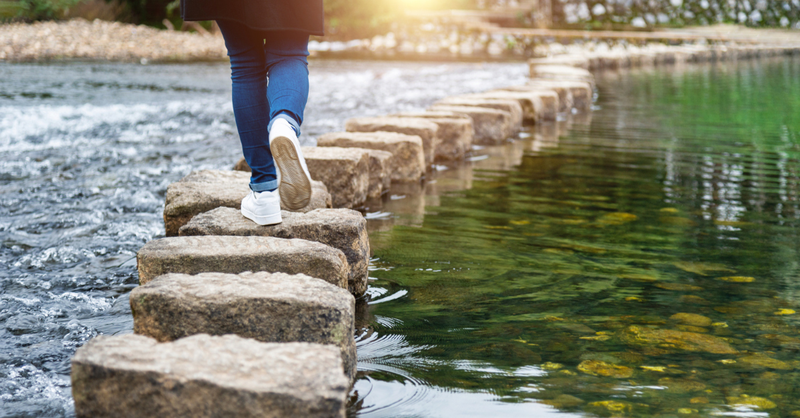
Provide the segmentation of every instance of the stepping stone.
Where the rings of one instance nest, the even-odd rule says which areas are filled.
[[[510,113],[500,110],[483,107],[447,105],[435,105],[427,110],[434,112],[447,112],[466,115],[472,119],[474,134],[473,144],[482,145],[494,145],[503,143],[519,128],[514,122]]]
[[[561,65],[538,65],[530,68],[530,78],[535,79],[539,78],[544,79],[581,81],[593,84],[595,83],[594,77],[587,69],[579,68],[573,66]],[[617,54],[611,53],[607,55],[618,61],[624,56]]]
[[[517,100],[522,108],[524,122],[535,123],[542,121],[555,121],[557,117],[559,105],[559,100],[558,95],[555,91],[543,89],[539,90],[533,90],[517,91],[501,89],[478,94],[477,96],[489,98],[508,99]]]
[[[137,254],[139,281],[142,286],[160,275],[171,273],[195,274],[206,272],[216,272],[237,274],[245,271],[260,272],[279,272],[291,274],[301,273],[324,280],[332,284],[347,289],[349,268],[344,254],[339,250],[320,243],[298,239],[285,239],[270,237],[238,236],[183,236],[163,238],[151,241],[144,245]]]
[[[555,92],[558,97],[558,113],[563,113],[570,112],[573,107],[573,101],[572,91],[567,87],[557,82],[552,84],[550,80],[537,79],[538,83],[519,86],[514,86],[503,88],[507,91],[524,92],[547,90]]]
[[[233,236],[259,236],[289,239],[300,239],[321,243],[341,251],[345,255],[349,267],[348,288],[354,295],[359,296],[366,292],[368,277],[368,266],[370,254],[370,243],[366,228],[367,222],[361,213],[347,209],[319,209],[306,213],[282,212],[283,223],[267,226],[260,226],[243,217],[239,211],[231,208],[218,208],[196,216],[178,232],[183,236],[216,235]]]
[[[476,97],[473,95],[465,95],[463,96],[455,96],[446,98],[434,103],[434,106],[439,105],[444,105],[469,106],[491,108],[504,111],[510,113],[512,117],[512,122],[515,126],[517,131],[521,126],[523,121],[523,112],[522,108],[516,99],[501,99]]]
[[[590,61],[587,57],[580,55],[566,55],[560,55],[544,58],[535,58],[528,61],[529,66],[532,72],[534,67],[541,66],[546,66],[559,65],[575,67],[589,70]]]
[[[376,199],[385,193],[389,191],[391,183],[391,160],[393,157],[392,153],[380,150],[363,148],[351,148],[356,150],[360,150],[368,155],[369,159],[369,179],[367,199]]]
[[[324,183],[331,195],[333,207],[338,208],[353,208],[362,206],[368,195],[370,180],[370,156],[362,149],[354,149],[331,147],[302,147],[302,152],[305,158],[311,178]]]
[[[344,418],[350,385],[344,373],[339,350],[329,345],[302,343],[265,343],[232,335],[220,336],[198,335],[167,343],[160,343],[149,337],[130,334],[115,336],[98,336],[79,348],[72,360],[72,390],[77,418],[146,418],[159,417],[192,418],[233,417],[241,418],[274,417]]]
[[[324,147],[361,148],[387,151],[392,154],[389,164],[389,169],[391,181],[400,182],[418,181],[425,173],[425,160],[422,142],[421,138],[415,135],[408,135],[391,132],[335,132],[322,135],[317,138],[317,147]]]
[[[370,180],[368,194],[368,198],[379,198],[384,192],[388,191],[391,181],[389,162],[392,156],[391,153],[378,150],[364,150],[369,154],[370,162]],[[245,159],[241,158],[234,166],[232,170],[251,172],[251,170]]]
[[[345,290],[321,280],[301,274],[291,275],[283,273],[248,272],[240,274],[204,273],[196,275],[170,274],[160,276],[145,285],[135,288],[130,295],[130,303],[134,318],[134,332],[154,338],[160,342],[171,341],[197,334],[223,335],[232,334],[265,342],[300,342],[333,345],[341,352],[345,375],[352,380],[356,371],[356,350],[354,335],[355,298]]]
[[[176,236],[180,227],[184,225],[195,215],[218,207],[230,207],[239,209],[243,198],[250,192],[249,186],[250,174],[239,171],[204,170],[193,172],[177,182],[170,184],[167,189],[164,216],[166,236]],[[298,212],[307,212],[315,209],[331,207],[331,197],[323,182],[312,182],[312,197],[308,205]]]
[[[536,79],[530,81],[528,85],[537,88],[546,88],[554,90],[565,89],[569,90],[572,100],[572,107],[582,110],[587,110],[591,108],[593,93],[593,88],[591,83],[580,81],[558,80]]]
[[[474,133],[471,117],[447,112],[407,112],[390,115],[391,117],[406,118],[420,118],[428,120],[437,124],[438,128],[437,135],[439,140],[436,147],[434,155],[435,161],[456,161],[464,159],[466,155],[471,149]]]
[[[375,132],[379,131],[400,133],[402,134],[419,136],[422,140],[425,159],[426,168],[431,166],[434,161],[435,151],[438,141],[437,130],[438,132],[438,125],[430,121],[418,119],[383,117],[359,117],[346,120],[345,128],[349,132]]]

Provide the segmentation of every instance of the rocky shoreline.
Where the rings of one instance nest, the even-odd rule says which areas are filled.
[[[198,61],[218,61],[227,59],[225,47],[221,36],[205,35],[196,33],[161,30],[146,26],[96,20],[92,22],[81,19],[74,19],[66,22],[39,22],[31,24],[17,23],[0,25],[0,61],[13,62],[33,62],[71,59],[134,62],[175,62]]]

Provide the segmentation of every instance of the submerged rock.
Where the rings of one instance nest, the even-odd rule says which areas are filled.
[[[578,406],[586,402],[577,397],[566,394],[562,394],[552,399],[544,400],[540,402],[552,406],[556,408],[569,408]]]
[[[698,286],[678,283],[659,283],[654,286],[659,288],[667,290],[680,291],[696,291],[703,290],[703,288]]]
[[[739,352],[721,338],[710,335],[692,332],[647,328],[635,326],[631,326],[619,333],[620,339],[625,343],[636,346],[656,346],[661,348],[674,349],[678,349],[688,351],[698,351],[719,354],[735,354]]]
[[[707,327],[712,324],[712,320],[709,318],[701,315],[688,313],[678,313],[671,316],[670,319],[686,325],[689,325],[697,327]]]
[[[708,272],[732,272],[735,270],[732,270],[723,265],[715,263],[689,262],[685,261],[672,263],[674,266],[682,270],[704,276],[708,276]]]
[[[760,409],[772,409],[778,406],[775,403],[769,400],[761,397],[751,396],[745,394],[738,396],[730,397],[726,398],[727,403],[732,406],[737,407],[754,407]]]
[[[669,377],[665,377],[658,380],[658,385],[667,387],[667,392],[684,393],[695,392],[703,390],[707,387],[704,383],[695,380],[685,379],[677,379]]]
[[[578,365],[578,370],[587,374],[595,376],[600,376],[618,378],[627,378],[633,375],[634,368],[612,364],[596,360],[585,360]]]
[[[737,361],[751,366],[767,368],[779,370],[792,370],[794,367],[790,364],[783,361],[772,358],[762,354],[756,354],[742,357]]]

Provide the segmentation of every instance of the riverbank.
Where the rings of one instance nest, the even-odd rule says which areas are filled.
[[[324,38],[312,39],[308,46],[312,56],[342,59],[416,60],[439,61],[521,61],[529,58],[562,55],[592,56],[641,55],[661,55],[668,51],[684,52],[688,49],[724,49],[732,47],[744,47],[750,49],[766,49],[798,43],[795,31],[745,28],[727,25],[654,32],[592,32],[570,31],[570,38],[565,38],[562,31],[422,25],[419,30],[406,29],[371,38],[346,41],[328,41]],[[97,20],[90,22],[80,18],[67,21],[0,25],[0,62],[40,62],[74,60],[86,60],[128,62],[168,62],[223,61],[228,60],[222,37],[215,35],[157,29],[152,27]]]
[[[0,61],[19,62],[33,62],[75,59],[132,62],[152,62],[220,61],[227,58],[222,37],[195,33],[161,30],[142,25],[135,25],[97,20],[91,22],[81,19],[74,19],[66,22],[39,22],[28,24],[19,23],[0,25]]]

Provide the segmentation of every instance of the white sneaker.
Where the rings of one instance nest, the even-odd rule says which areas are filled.
[[[269,136],[270,148],[279,172],[279,182],[280,198],[284,208],[291,210],[298,210],[308,205],[311,197],[311,180],[295,131],[286,119],[277,119],[273,124]]]
[[[255,192],[251,191],[241,202],[241,211],[242,215],[259,225],[274,225],[282,222],[279,192],[277,190],[273,191]]]

